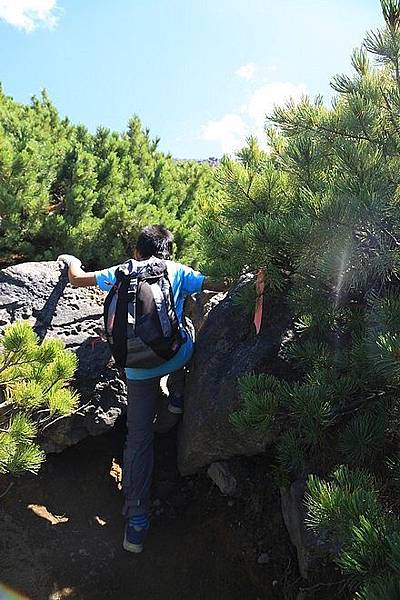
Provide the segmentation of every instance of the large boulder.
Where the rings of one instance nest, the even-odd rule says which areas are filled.
[[[226,297],[210,311],[199,333],[194,357],[185,395],[185,410],[178,443],[178,466],[183,475],[189,474],[206,465],[238,455],[252,455],[265,451],[266,445],[275,439],[276,434],[266,435],[255,430],[251,430],[241,433],[234,429],[229,421],[229,415],[239,407],[238,378],[247,373],[267,372],[281,374],[282,362],[278,356],[279,349],[290,324],[290,318],[285,304],[275,302],[274,305],[265,302],[265,317],[260,335],[256,335],[251,315],[251,310],[247,311],[233,299],[238,290]],[[248,281],[244,281],[241,285],[248,285]]]
[[[126,390],[124,381],[119,371],[110,365],[110,354],[107,343],[99,337],[103,330],[102,309],[105,294],[94,288],[73,288],[68,282],[66,269],[58,262],[30,262],[0,270],[0,330],[17,319],[29,319],[40,338],[51,337],[59,337],[64,341],[67,348],[77,353],[79,360],[79,364],[74,383],[81,396],[80,407],[76,414],[58,421],[47,429],[43,444],[47,451],[59,451],[89,435],[96,435],[107,431],[113,426],[116,420],[126,410]]]

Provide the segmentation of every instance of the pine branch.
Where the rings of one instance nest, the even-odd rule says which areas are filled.
[[[358,141],[367,141],[371,143],[382,145],[380,141],[369,137],[351,133],[344,130],[336,130],[328,127],[319,123],[315,126],[307,124],[306,122],[300,120],[291,122],[291,127],[294,127],[315,133],[319,134],[321,132],[351,140]],[[279,125],[284,126],[286,121],[280,121],[279,118],[272,118],[272,121]]]

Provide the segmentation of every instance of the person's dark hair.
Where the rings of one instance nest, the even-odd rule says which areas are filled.
[[[173,247],[173,234],[168,229],[161,225],[150,225],[141,230],[136,243],[136,250],[144,260],[153,256],[166,260],[171,258]]]

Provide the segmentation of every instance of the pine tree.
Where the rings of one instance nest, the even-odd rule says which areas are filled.
[[[36,473],[46,457],[35,439],[58,418],[71,414],[78,402],[78,395],[68,385],[77,367],[77,359],[75,354],[65,350],[62,341],[55,339],[46,339],[40,344],[30,325],[24,321],[17,321],[5,329],[1,342],[0,365],[0,473],[10,473],[16,475],[26,470]]]
[[[88,268],[100,268],[123,261],[134,244],[137,231],[146,224],[160,222],[177,231],[177,257],[195,264],[197,260],[196,229],[201,204],[209,188],[216,189],[209,166],[186,161],[179,163],[158,150],[158,139],[152,139],[149,130],[143,128],[139,118],[135,116],[129,121],[127,131],[119,134],[100,126],[93,136],[83,125],[74,126],[66,119],[60,119],[46,92],[41,93],[40,98],[33,97],[30,105],[18,104],[0,91],[0,261],[4,266],[25,260],[50,260],[62,252],[81,254]],[[114,236],[116,231],[121,233],[115,240]]]
[[[204,261],[215,273],[235,276],[264,268],[267,282],[266,301],[284,295],[293,314],[293,332],[281,352],[291,369],[290,382],[285,383],[271,376],[248,375],[240,384],[243,406],[231,417],[234,426],[269,428],[278,422],[283,431],[276,452],[283,480],[307,473],[325,473],[326,480],[310,479],[310,522],[319,530],[328,529],[344,545],[336,560],[359,590],[359,598],[385,597],[395,597],[399,572],[398,545],[400,530],[392,511],[398,505],[395,494],[380,501],[372,488],[382,484],[374,483],[363,493],[361,470],[368,467],[378,482],[387,478],[395,491],[399,444],[400,324],[400,125],[400,0],[381,0],[385,29],[368,33],[361,49],[352,53],[353,76],[339,75],[331,83],[337,94],[330,108],[320,99],[303,98],[298,104],[291,102],[274,110],[266,126],[271,152],[263,152],[252,138],[234,160],[225,157],[217,173],[224,191],[221,201],[210,208],[202,224]],[[327,478],[335,471],[336,483]],[[352,491],[359,486],[361,495]]]

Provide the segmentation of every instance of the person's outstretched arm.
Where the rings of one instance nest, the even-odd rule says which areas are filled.
[[[96,280],[94,272],[85,272],[82,268],[82,264],[79,258],[72,255],[66,254],[61,254],[57,259],[57,260],[65,263],[68,267],[68,275],[69,281],[73,287],[85,287],[96,286]]]
[[[202,288],[204,290],[219,292],[224,292],[228,290],[230,286],[229,282],[226,280],[223,281],[214,279],[209,277],[205,277]]]
[[[222,292],[226,291],[230,288],[228,281],[220,281],[206,276],[200,272],[186,265],[178,264],[182,280],[182,291],[183,297],[204,291],[209,291]]]

